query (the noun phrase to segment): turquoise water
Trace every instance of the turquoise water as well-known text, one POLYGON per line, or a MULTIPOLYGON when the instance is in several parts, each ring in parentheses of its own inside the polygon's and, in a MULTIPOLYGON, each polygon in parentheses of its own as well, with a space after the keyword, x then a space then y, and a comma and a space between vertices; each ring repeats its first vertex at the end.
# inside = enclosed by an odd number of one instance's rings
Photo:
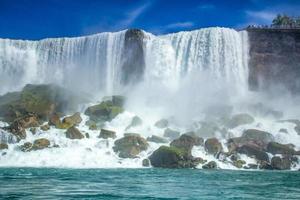
POLYGON ((240 171, 218 170, 214 171, 198 170, 178 170, 156 169, 63 169, 41 168, 0 168, 0 199, 103 199, 136 199, 141 200, 145 199, 149 200, 160 199, 166 200, 177 199, 254 199, 258 200, 263 199, 300 199, 300 172, 256 171, 240 171))

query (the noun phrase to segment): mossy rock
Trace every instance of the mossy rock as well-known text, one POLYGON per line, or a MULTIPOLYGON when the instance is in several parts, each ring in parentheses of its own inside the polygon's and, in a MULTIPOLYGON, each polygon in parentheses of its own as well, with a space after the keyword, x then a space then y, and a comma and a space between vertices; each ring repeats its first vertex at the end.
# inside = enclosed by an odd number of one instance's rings
POLYGON ((155 150, 151 156, 149 158, 150 161, 152 166, 154 167, 169 168, 188 168, 192 167, 187 165, 188 163, 187 158, 186 160, 187 155, 186 151, 183 150, 173 146, 173 147, 164 146, 160 146, 157 150, 155 150))
POLYGON ((127 134, 122 138, 115 141, 113 149, 117 154, 118 152, 119 157, 124 158, 136 158, 139 153, 143 151, 147 150, 147 149, 149 145, 145 139, 138 135, 132 134, 127 134))
POLYGON ((20 92, 14 93, 10 93, 0 97, 0 117, 3 121, 10 122, 16 118, 25 115, 29 113, 35 113, 39 119, 44 121, 48 119, 53 112, 62 112, 69 109, 73 109, 77 108, 77 105, 81 100, 71 92, 61 87, 54 85, 48 85, 44 84, 40 85, 36 85, 28 84, 20 92))
POLYGON ((246 162, 243 160, 237 160, 233 162, 233 165, 238 168, 242 168, 244 164, 245 166, 246 162))
POLYGON ((124 108, 117 105, 114 105, 112 101, 104 101, 100 103, 100 104, 88 107, 85 112, 85 114, 89 116, 91 118, 89 119, 98 123, 99 122, 110 121, 114 118, 119 114, 123 112, 124 112, 124 108))
POLYGON ((187 152, 188 155, 191 155, 191 151, 194 146, 199 146, 203 144, 203 138, 201 138, 197 136, 193 136, 186 134, 184 134, 179 137, 179 138, 172 141, 170 145, 171 146, 176 147, 183 150, 187 152))

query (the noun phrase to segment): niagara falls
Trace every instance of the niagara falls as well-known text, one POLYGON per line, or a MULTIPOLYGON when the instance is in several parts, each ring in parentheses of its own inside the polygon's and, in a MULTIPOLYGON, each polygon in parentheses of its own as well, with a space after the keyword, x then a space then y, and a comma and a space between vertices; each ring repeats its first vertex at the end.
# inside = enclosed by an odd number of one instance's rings
POLYGON ((1 0, 0 8, 0 199, 202 199, 300 199, 300 2, 292 0, 283 1, 275 0, 218 1, 192 0, 171 2, 156 0, 126 1, 115 0, 109 1, 1 0))

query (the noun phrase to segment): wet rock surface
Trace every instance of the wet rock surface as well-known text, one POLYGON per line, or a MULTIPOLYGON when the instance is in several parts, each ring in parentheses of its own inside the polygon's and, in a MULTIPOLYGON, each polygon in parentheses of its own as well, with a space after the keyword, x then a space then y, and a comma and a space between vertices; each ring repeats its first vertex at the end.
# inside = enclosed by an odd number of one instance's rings
POLYGON ((143 151, 147 150, 147 149, 149 145, 146 140, 139 135, 137 134, 127 134, 122 138, 115 141, 113 149, 117 154, 118 152, 119 157, 124 158, 136 158, 140 152, 141 153, 143 151))

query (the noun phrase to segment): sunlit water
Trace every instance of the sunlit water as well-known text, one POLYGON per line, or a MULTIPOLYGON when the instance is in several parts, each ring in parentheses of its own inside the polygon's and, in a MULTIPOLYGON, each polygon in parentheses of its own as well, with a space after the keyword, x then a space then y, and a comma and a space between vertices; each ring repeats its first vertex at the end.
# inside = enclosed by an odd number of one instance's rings
POLYGON ((213 171, 201 170, 176 170, 154 169, 72 169, 38 168, 0 168, 0 198, 17 199, 258 199, 300 199, 300 172, 250 171, 212 170, 213 171))

